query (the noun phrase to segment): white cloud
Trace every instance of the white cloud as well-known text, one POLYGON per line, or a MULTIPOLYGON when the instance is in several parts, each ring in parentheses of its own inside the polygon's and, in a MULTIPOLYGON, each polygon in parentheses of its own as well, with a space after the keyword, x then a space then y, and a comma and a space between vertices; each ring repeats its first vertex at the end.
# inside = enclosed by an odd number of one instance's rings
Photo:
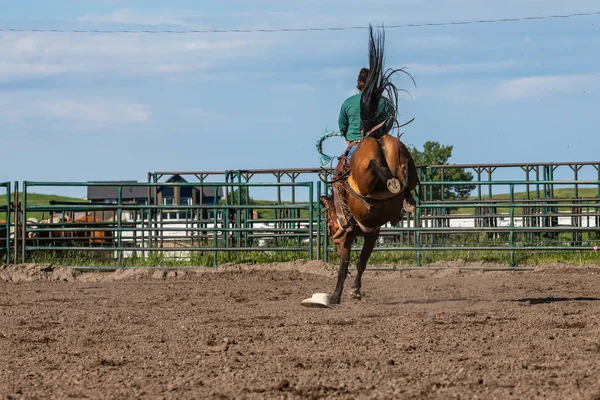
POLYGON ((481 85, 461 82, 455 84, 436 87, 427 87, 412 89, 409 90, 410 95, 404 92, 400 93, 401 98, 406 101, 413 101, 423 99, 438 99, 449 103, 458 104, 462 104, 474 101, 481 95, 481 91, 484 90, 481 85))
POLYGON ((162 35, 158 37, 134 34, 118 35, 20 34, 0 34, 0 82, 6 82, 31 78, 41 78, 59 75, 116 76, 136 77, 162 75, 169 79, 174 76, 186 74, 186 78, 195 79, 193 72, 199 71, 205 77, 211 70, 223 72, 220 66, 234 59, 238 61, 260 57, 272 41, 268 39, 243 39, 235 35, 213 37, 203 36, 176 36, 162 35))
POLYGON ((405 39, 405 43, 410 46, 421 47, 451 47, 467 45, 470 41, 466 38, 455 36, 415 36, 413 37, 409 37, 405 39))
MULTIPOLYGON (((472 73, 496 71, 502 71, 515 68, 523 65, 512 60, 503 60, 501 61, 483 62, 452 64, 432 64, 410 63, 404 64, 403 68, 412 75, 433 75, 467 73, 472 73)), ((361 67, 355 66, 353 67, 325 68, 323 73, 333 77, 345 77, 357 75, 361 67)))
POLYGON ((222 119, 229 118, 227 115, 212 111, 201 108, 191 108, 183 110, 183 114, 192 118, 197 119, 222 119))
POLYGON ((75 98, 50 96, 48 93, 36 91, 7 92, 0 96, 0 117, 9 120, 26 120, 30 118, 42 118, 53 121, 64 121, 83 122, 98 125, 133 123, 138 124, 148 122, 151 117, 150 107, 142 104, 134 104, 116 101, 112 99, 98 99, 82 97, 75 98))
POLYGON ((335 77, 344 77, 352 75, 354 75, 358 76, 358 72, 359 72, 361 67, 359 66, 354 66, 352 67, 347 67, 329 68, 325 68, 323 71, 324 74, 335 77))
POLYGON ((489 81, 471 82, 464 81, 437 87, 421 87, 410 90, 412 97, 402 93, 402 98, 407 101, 423 99, 436 99, 455 104, 471 103, 475 102, 479 103, 510 102, 547 97, 551 96, 600 92, 600 73, 588 74, 537 76, 518 78, 504 81, 495 84, 489 81))
POLYGON ((52 101, 42 102, 37 105, 37 109, 32 110, 32 115, 37 111, 40 116, 47 118, 58 118, 79 120, 102 124, 113 123, 140 123, 147 122, 150 117, 149 107, 139 104, 114 104, 106 102, 100 102, 96 101, 88 102, 70 99, 61 99, 52 101))
POLYGON ((299 92, 308 93, 312 93, 317 91, 314 86, 309 84, 303 83, 293 83, 275 83, 270 85, 270 91, 277 93, 299 92))
POLYGON ((579 93, 597 91, 600 89, 600 73, 587 74, 542 76, 525 77, 509 80, 502 82, 493 89, 490 95, 490 99, 494 101, 513 101, 530 98, 539 98, 554 95, 579 93))
POLYGON ((36 64, 29 62, 4 62, 0 61, 0 82, 8 82, 17 79, 21 79, 45 77, 61 74, 67 72, 69 68, 61 65, 51 64, 36 64))
POLYGON ((247 46, 252 43, 248 41, 236 40, 228 40, 226 41, 197 41, 189 42, 185 44, 185 50, 191 51, 200 50, 227 50, 236 49, 242 47, 247 46))
POLYGON ((80 22, 103 23, 128 24, 143 25, 172 25, 183 26, 188 25, 178 17, 167 14, 140 14, 130 9, 119 9, 110 14, 87 14, 77 18, 80 22))
POLYGON ((412 74, 425 75, 432 75, 456 73, 470 73, 496 71, 501 71, 518 67, 520 64, 512 60, 504 60, 502 61, 485 62, 454 64, 428 64, 410 63, 406 65, 406 70, 412 74))

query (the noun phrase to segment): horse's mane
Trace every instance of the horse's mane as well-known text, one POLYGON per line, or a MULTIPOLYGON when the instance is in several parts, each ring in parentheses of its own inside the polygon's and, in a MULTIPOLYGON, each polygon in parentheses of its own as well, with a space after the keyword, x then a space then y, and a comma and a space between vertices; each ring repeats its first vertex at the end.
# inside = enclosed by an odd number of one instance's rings
MULTIPOLYGON (((394 119, 398 109, 398 94, 399 90, 391 80, 394 74, 401 72, 406 74, 415 82, 411 75, 403 69, 388 69, 384 71, 384 59, 385 33, 383 28, 375 34, 371 25, 369 25, 369 67, 370 71, 362 93, 361 104, 361 121, 364 132, 368 132, 374 127, 384 121, 377 115, 378 105, 381 98, 384 98, 390 106, 394 119)), ((395 124, 399 124, 394 120, 395 124)))

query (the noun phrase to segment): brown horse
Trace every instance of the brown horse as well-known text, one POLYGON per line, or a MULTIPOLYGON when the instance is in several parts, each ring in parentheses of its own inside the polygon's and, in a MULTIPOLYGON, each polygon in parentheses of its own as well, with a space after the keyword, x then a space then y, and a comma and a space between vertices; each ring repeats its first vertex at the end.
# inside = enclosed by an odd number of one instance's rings
MULTIPOLYGON (((102 246, 106 244, 111 244, 112 240, 112 231, 94 230, 87 230, 75 231, 73 236, 81 241, 81 242, 84 247, 87 243, 91 246, 102 246)), ((87 228, 91 228, 94 223, 101 223, 104 221, 97 217, 93 216, 85 216, 77 219, 73 222, 83 224, 83 226, 87 228), (87 225, 87 223, 91 223, 91 225, 87 225)))
POLYGON ((350 159, 348 179, 344 181, 347 175, 346 154, 342 157, 334 175, 334 200, 325 197, 320 200, 327 210, 328 233, 338 239, 337 247, 340 258, 337 285, 330 299, 331 304, 339 304, 349 265, 351 246, 358 235, 364 236, 364 242, 357 266, 357 272, 353 295, 357 298, 361 297, 361 279, 371 253, 376 243, 381 226, 389 222, 395 224, 401 220, 404 207, 404 201, 416 187, 418 183, 416 167, 408 150, 399 140, 388 134, 394 126, 401 127, 396 119, 398 98, 398 90, 391 78, 398 72, 406 72, 401 70, 384 69, 384 49, 385 35, 383 31, 376 34, 370 25, 369 32, 369 68, 366 78, 357 88, 361 91, 360 104, 360 115, 356 110, 344 116, 356 122, 360 122, 361 139, 350 159), (340 220, 345 223, 346 217, 351 216, 355 227, 346 226, 340 230, 336 209, 341 213, 340 220))
MULTIPOLYGON (((352 244, 358 236, 364 236, 364 244, 357 265, 357 272, 353 287, 352 297, 361 298, 361 278, 380 233, 380 227, 389 222, 395 224, 401 220, 403 213, 403 202, 410 190, 414 190, 418 183, 416 166, 406 146, 395 137, 388 135, 384 135, 379 139, 368 137, 360 142, 351 158, 350 171, 345 192, 348 208, 356 224, 352 230, 345 233, 337 245, 340 262, 336 287, 330 298, 331 304, 339 304, 348 269, 352 244)), ((321 196, 321 202, 327 210, 328 235, 332 236, 339 229, 335 208, 331 197, 321 196)), ((339 162, 345 162, 344 156, 339 162)))

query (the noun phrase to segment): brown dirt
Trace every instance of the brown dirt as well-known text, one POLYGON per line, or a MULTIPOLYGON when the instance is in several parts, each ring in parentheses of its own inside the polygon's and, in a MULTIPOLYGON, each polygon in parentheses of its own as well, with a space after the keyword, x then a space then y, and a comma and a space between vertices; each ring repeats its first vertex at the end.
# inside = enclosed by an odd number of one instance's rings
POLYGON ((300 262, 259 266, 224 266, 214 270, 135 270, 95 273, 41 265, 0 266, 0 398, 254 398, 543 398, 600 399, 600 267, 543 266, 528 272, 467 271, 455 268, 436 271, 366 272, 363 283, 365 295, 362 301, 350 300, 347 289, 341 305, 332 309, 301 308, 300 301, 316 292, 331 291, 335 282, 335 267, 316 262, 300 262))

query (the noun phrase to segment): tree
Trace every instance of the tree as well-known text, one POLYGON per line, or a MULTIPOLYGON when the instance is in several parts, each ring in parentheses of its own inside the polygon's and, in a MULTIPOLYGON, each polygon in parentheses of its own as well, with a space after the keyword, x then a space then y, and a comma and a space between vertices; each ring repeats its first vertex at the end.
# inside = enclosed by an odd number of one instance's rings
MULTIPOLYGON (((411 145, 410 151, 417 166, 424 167, 429 167, 435 165, 449 165, 448 161, 452 154, 453 146, 449 145, 443 145, 437 142, 431 141, 426 141, 423 146, 423 151, 420 151, 411 145)), ((426 199, 441 200, 443 191, 443 199, 448 200, 465 199, 477 187, 474 185, 435 185, 431 186, 427 185, 423 192, 428 194, 426 199)), ((473 180, 473 174, 464 170, 463 168, 444 168, 443 177, 443 181, 465 182, 469 182, 473 180)), ((432 182, 440 182, 442 179, 442 172, 440 168, 430 170, 427 168, 423 171, 428 175, 420 177, 422 180, 432 182)))
POLYGON ((248 186, 241 186, 229 193, 229 204, 236 205, 238 204, 243 205, 248 205, 254 203, 253 199, 248 195, 248 186))

